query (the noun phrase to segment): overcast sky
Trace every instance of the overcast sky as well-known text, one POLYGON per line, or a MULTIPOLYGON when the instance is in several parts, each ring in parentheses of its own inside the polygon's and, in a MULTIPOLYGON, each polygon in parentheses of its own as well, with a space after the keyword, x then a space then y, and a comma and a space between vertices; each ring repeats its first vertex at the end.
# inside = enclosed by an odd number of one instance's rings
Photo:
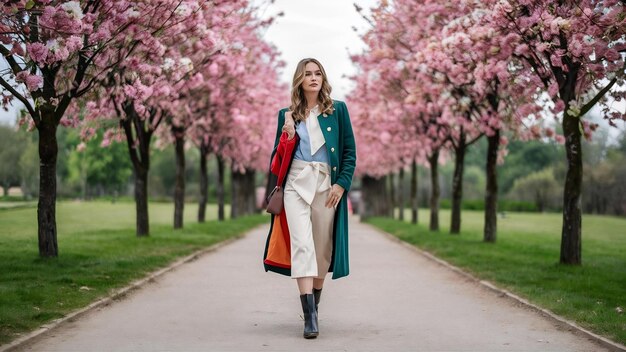
POLYGON ((356 3, 366 10, 376 5, 378 1, 374 0, 347 1, 327 0, 306 1, 301 0, 278 0, 268 7, 268 14, 274 14, 283 11, 285 16, 279 17, 266 33, 265 39, 274 43, 278 48, 287 64, 282 76, 284 81, 291 82, 297 63, 303 58, 312 57, 317 59, 323 64, 333 88, 332 98, 343 100, 350 90, 352 86, 346 76, 355 72, 348 55, 358 53, 365 47, 358 35, 364 33, 368 25, 356 11, 353 4, 356 3), (354 32, 353 27, 357 28, 358 32, 354 32))

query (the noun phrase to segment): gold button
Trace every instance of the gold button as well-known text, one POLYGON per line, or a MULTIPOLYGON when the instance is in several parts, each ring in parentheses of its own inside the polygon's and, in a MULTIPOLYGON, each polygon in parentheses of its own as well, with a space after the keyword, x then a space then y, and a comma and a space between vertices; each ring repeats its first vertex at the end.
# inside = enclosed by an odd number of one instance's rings
POLYGON ((335 150, 333 146, 331 149, 331 152, 334 152, 335 150))
POLYGON ((327 130, 328 131, 330 132, 331 131, 331 127, 328 127, 327 130))
POLYGON ((336 167, 337 166, 333 167, 333 171, 336 171, 336 167))

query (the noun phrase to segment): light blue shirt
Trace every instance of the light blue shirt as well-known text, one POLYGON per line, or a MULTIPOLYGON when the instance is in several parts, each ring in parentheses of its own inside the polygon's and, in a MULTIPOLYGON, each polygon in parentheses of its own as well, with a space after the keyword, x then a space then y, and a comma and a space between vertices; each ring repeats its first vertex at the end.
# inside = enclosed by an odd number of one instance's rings
MULTIPOLYGON (((306 126, 306 122, 302 121, 296 124, 296 131, 300 139, 298 146, 295 152, 294 159, 303 160, 303 161, 312 162, 310 161, 322 162, 330 165, 328 154, 325 144, 313 155, 311 155, 311 151, 310 142, 308 131, 306 126)), ((316 116, 311 118, 317 118, 316 116)))

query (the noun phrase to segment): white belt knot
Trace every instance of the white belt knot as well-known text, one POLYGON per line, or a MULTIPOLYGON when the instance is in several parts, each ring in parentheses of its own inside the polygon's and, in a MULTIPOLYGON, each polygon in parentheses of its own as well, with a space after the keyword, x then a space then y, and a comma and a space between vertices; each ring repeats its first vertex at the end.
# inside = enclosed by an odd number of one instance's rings
POLYGON ((295 190, 307 204, 311 205, 317 191, 318 192, 323 192, 330 188, 330 174, 328 165, 320 162, 309 162, 297 176, 292 180, 292 185, 295 190), (319 177, 324 177, 323 182, 318 186, 319 177))

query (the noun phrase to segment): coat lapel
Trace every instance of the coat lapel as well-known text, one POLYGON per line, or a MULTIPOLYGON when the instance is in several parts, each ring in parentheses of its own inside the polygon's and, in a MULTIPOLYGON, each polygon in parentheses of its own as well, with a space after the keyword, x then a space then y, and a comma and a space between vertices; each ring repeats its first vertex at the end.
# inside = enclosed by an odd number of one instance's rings
POLYGON ((325 116, 321 114, 317 116, 318 121, 323 134, 327 145, 336 146, 338 145, 338 127, 337 123, 336 110, 332 114, 325 116))

